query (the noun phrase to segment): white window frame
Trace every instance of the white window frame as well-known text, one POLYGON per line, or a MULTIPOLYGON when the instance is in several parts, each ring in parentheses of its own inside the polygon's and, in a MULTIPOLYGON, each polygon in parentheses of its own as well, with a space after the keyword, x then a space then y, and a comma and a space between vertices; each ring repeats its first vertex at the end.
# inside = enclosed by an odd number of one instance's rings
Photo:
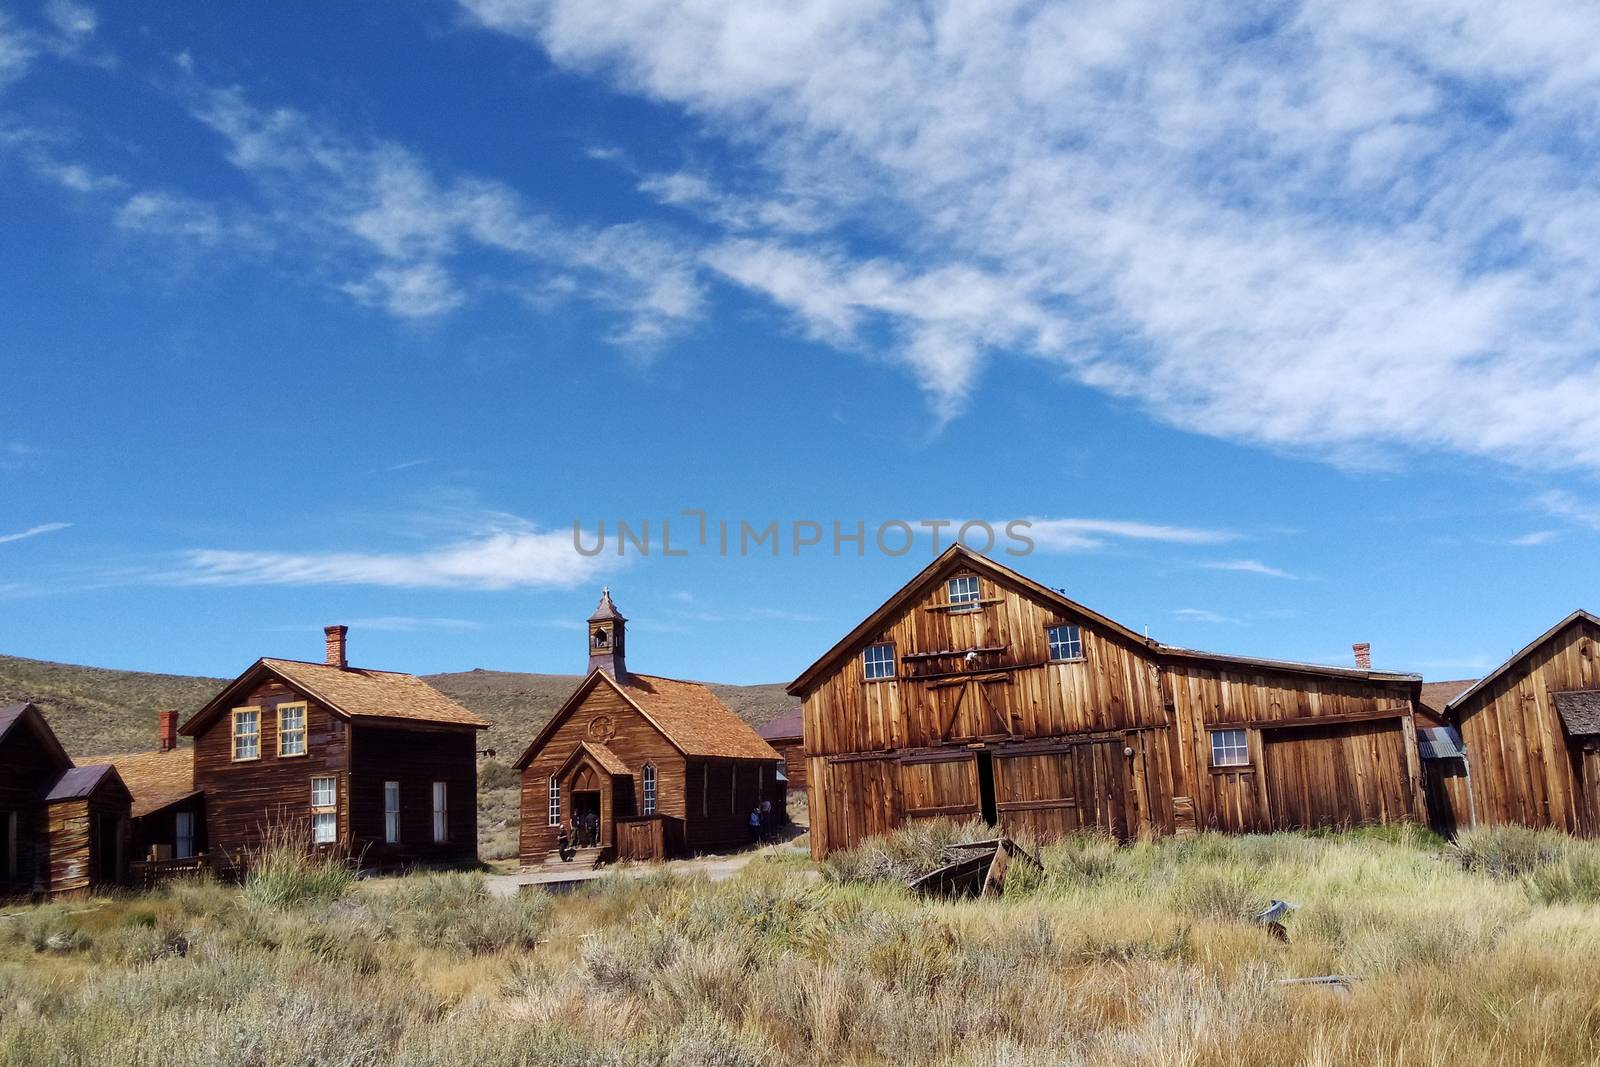
POLYGON ((1082 629, 1076 624, 1062 624, 1054 626, 1049 626, 1046 633, 1050 662, 1074 662, 1084 659, 1082 629), (1056 631, 1070 631, 1070 635, 1061 640, 1055 638, 1056 631))
POLYGON ((448 843, 448 782, 440 780, 432 782, 433 818, 433 843, 438 844, 448 843))
POLYGON ((646 762, 642 770, 642 813, 647 816, 655 814, 657 801, 657 770, 654 764, 646 762))
POLYGON ((896 675, 895 649, 893 642, 878 642, 865 647, 862 656, 864 681, 892 680, 896 675), (885 656, 880 650, 888 650, 885 656), (874 652, 880 652, 876 657, 874 652))
POLYGON ((261 707, 244 707, 233 709, 231 715, 231 735, 230 742, 231 761, 236 762, 246 762, 261 759, 261 707), (253 753, 248 755, 240 755, 240 739, 251 739, 255 747, 253 753), (240 723, 248 717, 253 717, 254 730, 250 733, 240 734, 240 723))
POLYGON ((384 781, 384 798, 385 844, 398 844, 401 840, 401 802, 400 783, 394 780, 384 781))
POLYGON ((947 583, 947 601, 955 612, 969 612, 979 610, 981 606, 979 582, 976 575, 959 575, 949 579, 947 583))
POLYGON ((174 859, 188 859, 194 856, 195 824, 194 813, 190 811, 179 811, 174 813, 174 859))
POLYGON ((315 775, 310 778, 310 799, 312 842, 317 845, 338 843, 338 775, 315 775))
POLYGON ((308 705, 304 702, 291 702, 278 705, 276 710, 278 735, 277 755, 281 758, 293 758, 308 755, 308 705), (299 727, 285 730, 285 710, 299 710, 299 727), (291 751, 285 742, 291 737, 298 738, 298 750, 291 751))
POLYGON ((1248 731, 1242 728, 1209 730, 1209 736, 1211 751, 1211 767, 1240 767, 1249 766, 1251 762, 1248 740, 1248 731))
POLYGON ((562 825, 560 784, 559 779, 553 775, 548 780, 547 826, 552 827, 558 827, 562 825))

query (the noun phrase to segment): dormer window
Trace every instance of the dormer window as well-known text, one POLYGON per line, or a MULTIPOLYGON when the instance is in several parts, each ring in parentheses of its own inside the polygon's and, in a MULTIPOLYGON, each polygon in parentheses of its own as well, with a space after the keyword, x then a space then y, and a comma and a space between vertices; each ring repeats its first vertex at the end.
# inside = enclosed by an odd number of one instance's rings
POLYGON ((954 611, 975 611, 979 609, 979 587, 978 578, 974 575, 965 575, 952 578, 947 583, 947 600, 954 611))
POLYGON ((890 642, 868 646, 863 652, 863 675, 866 680, 875 680, 892 679, 895 675, 894 645, 890 642))

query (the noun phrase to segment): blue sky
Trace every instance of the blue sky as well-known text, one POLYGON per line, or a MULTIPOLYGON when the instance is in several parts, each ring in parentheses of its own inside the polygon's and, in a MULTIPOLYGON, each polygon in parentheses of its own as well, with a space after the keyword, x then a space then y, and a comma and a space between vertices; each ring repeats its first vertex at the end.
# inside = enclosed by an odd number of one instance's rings
POLYGON ((657 673, 740 682, 788 680, 928 560, 928 538, 903 557, 791 548, 792 523, 1032 519, 1036 550, 1014 566, 1167 643, 1257 655, 1347 663, 1351 641, 1371 641, 1377 665, 1445 679, 1484 671, 1576 606, 1597 606, 1600 194, 1595 181, 1598 16, 1571 6, 1443 4, 1412 14, 1360 3, 1202 7, 1179 19, 1166 4, 587 3, 474 0, 349 7, 92 6, 59 1, 0 8, 0 652, 95 665, 231 676, 260 654, 318 657, 322 624, 351 623, 353 661, 397 670, 581 670, 583 620, 606 582, 633 621, 631 663, 657 673), (683 509, 785 530, 781 556, 660 555, 660 520, 690 526, 683 509), (572 523, 651 522, 652 555, 573 552, 572 523))

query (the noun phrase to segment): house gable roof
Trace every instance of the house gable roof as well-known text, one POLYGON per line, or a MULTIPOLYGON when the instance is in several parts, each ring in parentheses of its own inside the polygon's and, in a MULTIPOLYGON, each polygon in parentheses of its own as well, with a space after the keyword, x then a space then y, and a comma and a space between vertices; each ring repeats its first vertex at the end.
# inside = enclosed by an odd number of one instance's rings
POLYGON ((513 766, 523 770, 560 725, 596 686, 608 685, 682 753, 689 756, 778 760, 780 755, 702 683, 629 673, 624 683, 619 683, 605 670, 595 669, 585 678, 529 744, 513 766))
POLYGON ((237 694, 255 685, 262 676, 270 674, 328 707, 331 711, 347 719, 469 727, 477 729, 488 728, 488 723, 414 675, 265 657, 254 664, 180 727, 181 733, 193 737, 230 706, 237 694))
POLYGON ((1533 653, 1568 627, 1580 621, 1585 621, 1600 627, 1600 617, 1579 608, 1568 615, 1505 661, 1498 667, 1449 701, 1445 710, 1452 716, 1459 716, 1462 707, 1533 653))
POLYGON ((0 708, 0 744, 16 730, 30 730, 55 758, 62 769, 74 767, 74 762, 62 746, 37 706, 31 703, 22 703, 0 708))
POLYGON ((957 570, 971 570, 1003 584, 1012 586, 1066 614, 1085 619, 1154 658, 1193 661, 1226 669, 1239 666, 1285 672, 1383 682, 1420 683, 1419 675, 1211 653, 1161 644, 997 562, 956 543, 939 556, 788 685, 787 692, 800 697, 813 688, 818 681, 882 630, 886 622, 940 580, 957 570))
POLYGON ((60 776, 44 798, 47 804, 86 798, 105 789, 114 787, 125 796, 131 796, 114 767, 109 764, 93 764, 68 769, 60 776))
POLYGON ((614 776, 630 776, 632 772, 623 760, 606 745, 585 740, 580 742, 556 772, 557 777, 566 774, 573 764, 587 756, 605 773, 614 776))
POLYGON ((799 707, 778 716, 756 729, 759 736, 768 741, 783 741, 799 739, 803 736, 803 711, 799 707))
POLYGON ((194 750, 192 746, 181 746, 167 751, 148 751, 87 757, 91 762, 113 764, 133 798, 132 816, 144 817, 195 795, 193 770, 194 750))

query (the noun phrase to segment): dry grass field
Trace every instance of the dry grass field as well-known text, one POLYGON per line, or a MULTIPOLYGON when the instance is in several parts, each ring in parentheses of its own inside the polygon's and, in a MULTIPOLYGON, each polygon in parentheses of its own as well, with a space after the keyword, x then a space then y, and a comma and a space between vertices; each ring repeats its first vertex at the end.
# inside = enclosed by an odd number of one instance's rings
POLYGON ((1002 901, 941 902, 912 897, 895 879, 938 862, 945 845, 970 829, 933 825, 844 855, 820 868, 799 856, 757 861, 726 884, 672 876, 604 879, 570 895, 492 899, 477 874, 423 875, 355 882, 341 871, 283 859, 241 889, 196 882, 141 896, 9 908, 0 919, 0 1061, 7 1064, 228 1065, 738 1065, 827 1064, 1094 1065, 1594 1064, 1600 1052, 1600 847, 1524 832, 1477 832, 1453 847, 1414 831, 1161 840, 1123 847, 1092 837, 1045 848, 1043 876, 1011 882, 1002 901), (1286 945, 1267 936, 1248 917, 1272 896, 1299 902, 1286 945), (1281 982, 1332 973, 1354 976, 1348 992, 1281 982))

